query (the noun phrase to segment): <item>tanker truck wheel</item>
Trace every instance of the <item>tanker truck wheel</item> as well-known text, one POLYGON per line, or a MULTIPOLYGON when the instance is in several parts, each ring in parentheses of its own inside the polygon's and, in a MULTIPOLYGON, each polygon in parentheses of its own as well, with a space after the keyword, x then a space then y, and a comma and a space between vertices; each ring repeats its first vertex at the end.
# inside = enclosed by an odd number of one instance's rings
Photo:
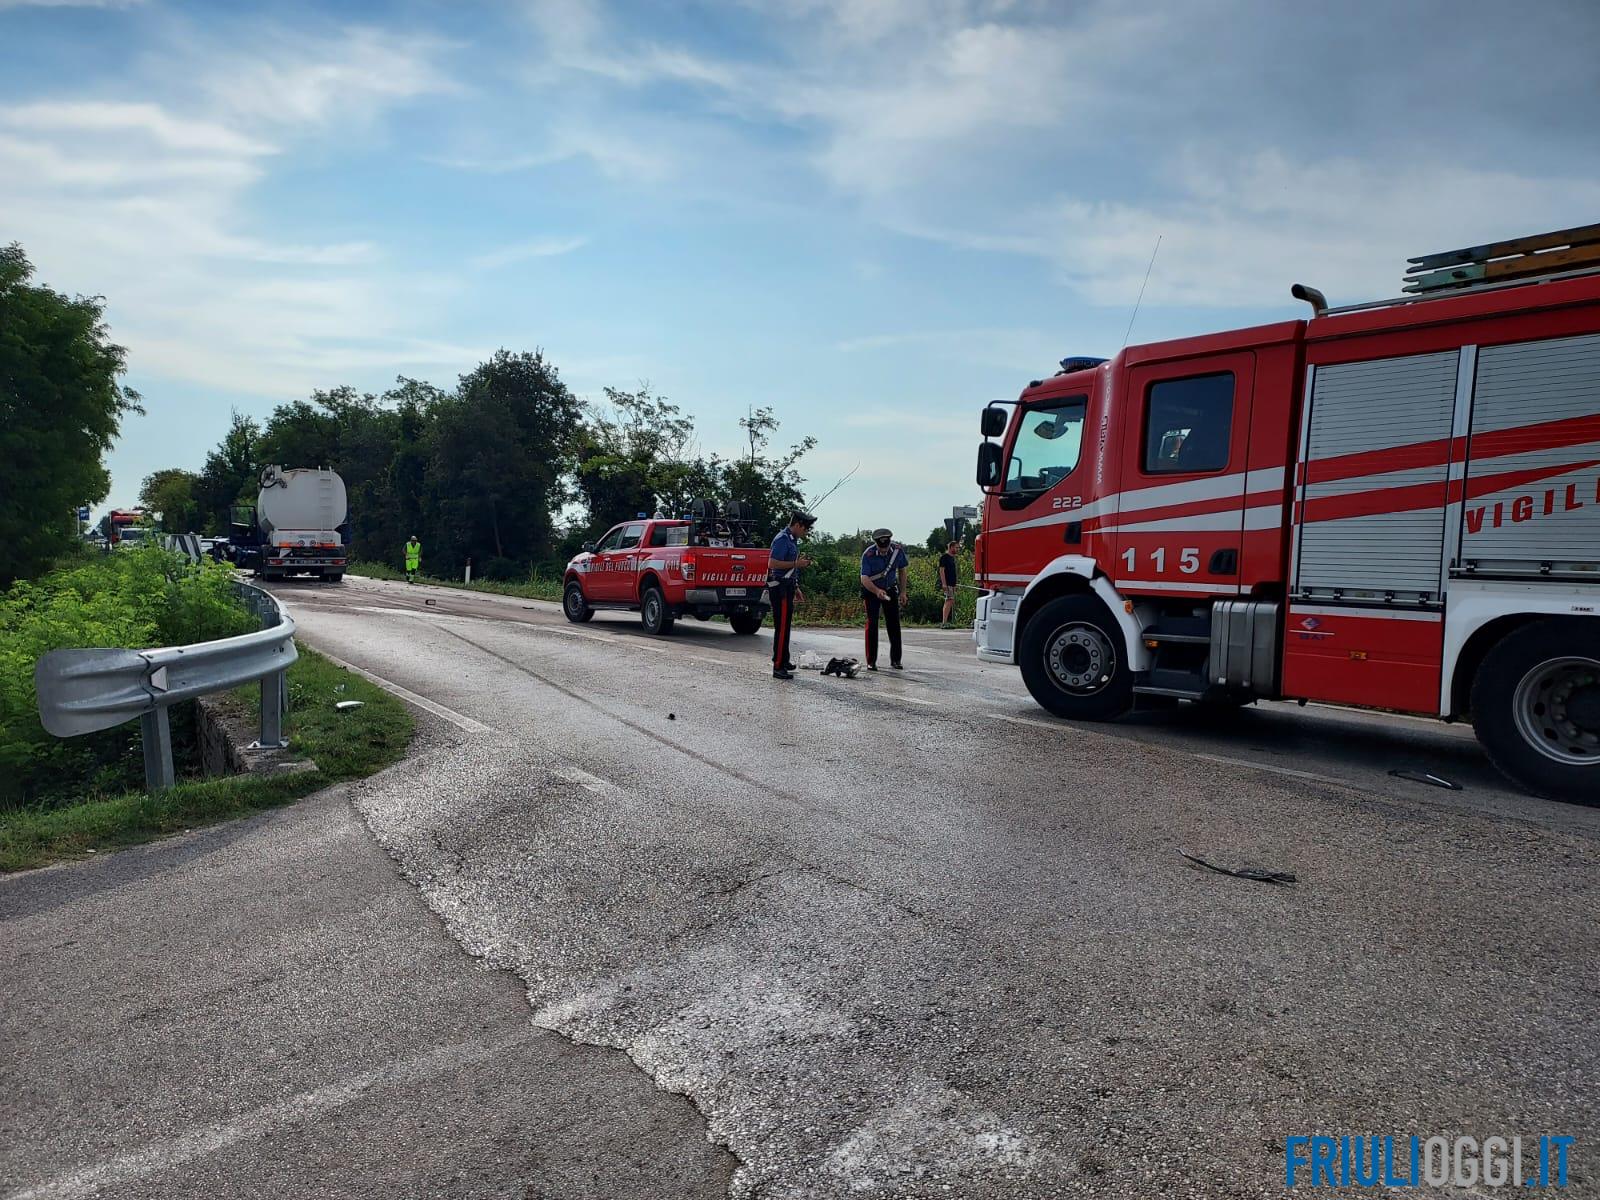
POLYGON ((1546 797, 1594 805, 1600 804, 1600 621, 1556 618, 1537 622, 1515 630, 1490 650, 1475 675, 1471 697, 1475 733, 1493 763, 1506 775, 1529 790, 1546 797))
POLYGON ((1022 631, 1018 654, 1023 680, 1036 701, 1056 716, 1085 720, 1112 720, 1126 713, 1133 703, 1132 680, 1121 631, 1098 599, 1080 594, 1052 599, 1033 615, 1022 631))

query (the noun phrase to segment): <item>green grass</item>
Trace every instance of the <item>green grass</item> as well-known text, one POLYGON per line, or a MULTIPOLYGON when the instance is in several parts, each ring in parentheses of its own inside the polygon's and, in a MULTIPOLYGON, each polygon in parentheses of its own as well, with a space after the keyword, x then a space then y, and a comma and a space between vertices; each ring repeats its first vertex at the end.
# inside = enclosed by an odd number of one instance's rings
MULTIPOLYGON (((410 741, 415 723, 401 701, 366 680, 342 669, 301 645, 298 660, 288 671, 291 711, 286 725, 293 753, 316 761, 316 771, 276 776, 238 776, 185 782, 159 793, 130 792, 117 797, 54 808, 38 807, 0 812, 0 871, 10 872, 148 841, 168 834, 282 805, 337 781, 365 777, 401 759, 410 741), (332 705, 347 698, 364 702, 361 708, 339 713, 332 705)), ((226 696, 224 704, 252 717, 259 711, 259 688, 253 685, 226 696)))

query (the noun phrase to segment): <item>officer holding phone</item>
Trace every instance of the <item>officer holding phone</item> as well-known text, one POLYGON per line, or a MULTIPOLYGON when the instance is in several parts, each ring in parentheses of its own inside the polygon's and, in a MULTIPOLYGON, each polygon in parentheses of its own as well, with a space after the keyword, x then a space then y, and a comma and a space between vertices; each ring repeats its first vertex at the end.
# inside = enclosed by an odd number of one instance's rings
POLYGON ((868 670, 877 671, 880 611, 888 632, 892 669, 902 669, 902 642, 900 620, 900 603, 902 574, 909 566, 904 546, 892 540, 892 531, 886 528, 873 530, 873 541, 866 547, 861 560, 861 586, 866 608, 865 651, 868 670))
POLYGON ((814 516, 797 510, 791 516, 788 526, 775 537, 771 545, 768 568, 768 588, 774 623, 773 674, 774 679, 790 680, 794 669, 789 647, 795 603, 804 598, 799 585, 800 570, 810 564, 811 559, 799 551, 799 541, 808 535, 816 520, 814 516))

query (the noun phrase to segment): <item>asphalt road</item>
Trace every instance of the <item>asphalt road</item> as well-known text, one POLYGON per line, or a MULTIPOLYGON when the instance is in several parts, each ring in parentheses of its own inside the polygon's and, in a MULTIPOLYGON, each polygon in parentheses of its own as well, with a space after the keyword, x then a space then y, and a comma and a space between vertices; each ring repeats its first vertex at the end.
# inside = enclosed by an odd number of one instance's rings
MULTIPOLYGON (((581 1045, 534 1024, 517 979, 467 957, 378 845, 340 786, 288 808, 86 861, 0 879, 0 971, 6 979, 0 1021, 0 1196, 8 1200, 162 1200, 177 1197, 277 1200, 502 1197, 511 1200, 657 1200, 665 1196, 710 1200, 727 1194, 733 1159, 705 1141, 702 1119, 684 1099, 662 1092, 617 1052, 581 1045)), ((443 745, 425 717, 419 756, 443 745)))
MULTIPOLYGON (((1571 1195, 1597 1194, 1600 1177, 1585 1153, 1599 1132, 1596 921, 1598 811, 1516 795, 1494 774, 1463 729, 1327 709, 1267 706, 1219 724, 1172 713, 1108 727, 1059 723, 1032 706, 1013 671, 976 664, 964 633, 912 632, 904 674, 771 681, 766 642, 690 621, 658 640, 620 613, 572 627, 551 604, 348 578, 341 587, 283 586, 307 641, 425 700, 451 739, 353 792, 368 825, 466 951, 521 978, 536 1025, 578 1042, 621 1050, 664 1091, 687 1096, 735 1159, 734 1196, 1282 1195, 1284 1137, 1302 1132, 1577 1136, 1571 1195), (1180 847, 1219 863, 1295 871, 1292 887, 1249 882, 1191 867, 1180 847), (1409 767, 1455 780, 1450 792, 1388 774, 1409 767)), ((795 650, 850 651, 853 632, 799 630, 795 650)))

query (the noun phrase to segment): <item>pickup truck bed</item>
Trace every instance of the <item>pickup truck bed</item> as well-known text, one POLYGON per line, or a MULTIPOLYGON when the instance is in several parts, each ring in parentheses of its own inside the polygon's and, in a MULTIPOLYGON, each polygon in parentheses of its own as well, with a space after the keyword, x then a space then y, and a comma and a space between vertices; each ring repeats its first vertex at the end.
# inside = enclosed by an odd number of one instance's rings
POLYGON ((759 629, 768 605, 765 587, 769 554, 766 546, 690 545, 698 527, 684 520, 640 520, 620 524, 569 563, 565 572, 564 611, 571 622, 585 622, 602 610, 639 611, 644 628, 653 633, 668 633, 676 619, 684 615, 704 620, 716 615, 727 616, 735 634, 752 635, 759 629))

